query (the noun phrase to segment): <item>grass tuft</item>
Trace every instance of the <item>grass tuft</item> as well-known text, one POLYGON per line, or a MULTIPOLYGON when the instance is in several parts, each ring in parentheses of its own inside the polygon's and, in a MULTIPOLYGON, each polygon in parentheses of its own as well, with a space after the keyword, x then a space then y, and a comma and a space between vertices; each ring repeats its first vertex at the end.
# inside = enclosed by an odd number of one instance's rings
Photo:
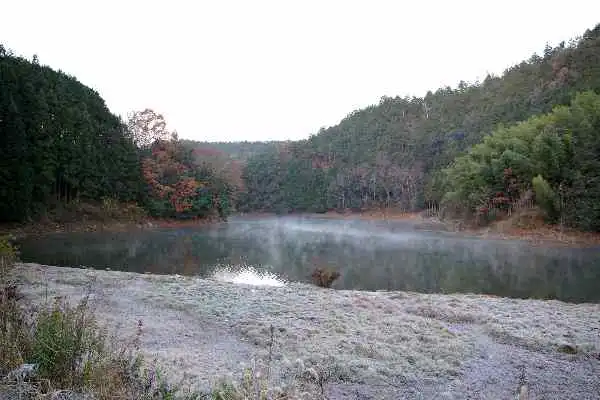
POLYGON ((19 301, 23 298, 19 293, 18 288, 13 278, 14 264, 17 258, 17 253, 16 248, 12 245, 10 236, 0 237, 0 377, 5 375, 25 362, 25 360, 31 348, 30 327, 20 307, 19 301))

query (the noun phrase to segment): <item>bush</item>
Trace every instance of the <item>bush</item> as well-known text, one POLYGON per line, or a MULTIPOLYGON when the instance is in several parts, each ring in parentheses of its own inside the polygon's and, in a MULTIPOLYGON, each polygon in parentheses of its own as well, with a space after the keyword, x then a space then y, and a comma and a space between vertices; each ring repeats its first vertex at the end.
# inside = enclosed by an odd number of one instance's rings
POLYGON ((28 361, 38 365, 38 376, 43 379, 48 379, 59 387, 80 388, 85 386, 87 377, 105 355, 105 336, 98 328, 95 320, 87 308, 87 299, 83 300, 77 307, 73 308, 64 300, 57 299, 53 307, 40 311, 36 318, 33 339, 32 355, 28 361))
POLYGON ((241 385, 237 385, 230 382, 221 382, 212 392, 211 396, 213 400, 244 400, 248 399, 263 400, 269 400, 267 381, 258 374, 252 368, 247 368, 244 373, 241 385))
POLYGON ((322 268, 317 267, 311 275, 312 280, 314 284, 320 287, 326 288, 330 288, 333 282, 340 277, 340 273, 328 267, 322 268))
POLYGON ((9 237, 0 237, 0 376, 3 376, 23 363, 30 350, 30 328, 19 306, 18 302, 21 298, 16 284, 12 279, 12 272, 17 256, 17 250, 12 244, 9 237))
POLYGON ((2 236, 4 237, 0 237, 0 284, 5 283, 9 276, 14 266, 17 256, 17 250, 11 242, 11 237, 7 236, 2 236))
POLYGON ((555 222, 559 214, 557 203, 557 197, 555 193, 552 189, 549 184, 541 175, 538 175, 532 179, 532 184, 535 194, 536 201, 540 206, 545 213, 549 221, 555 222))

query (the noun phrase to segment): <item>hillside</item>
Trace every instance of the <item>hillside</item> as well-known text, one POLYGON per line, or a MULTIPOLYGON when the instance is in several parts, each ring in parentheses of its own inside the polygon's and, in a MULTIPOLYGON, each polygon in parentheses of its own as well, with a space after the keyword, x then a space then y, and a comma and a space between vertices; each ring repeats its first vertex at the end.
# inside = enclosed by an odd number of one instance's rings
MULTIPOLYGON (((385 97, 376 105, 352 112, 337 125, 321 130, 307 140, 292 143, 279 149, 250 158, 245 171, 249 202, 243 206, 249 209, 275 210, 280 212, 299 211, 319 211, 336 208, 355 208, 392 207, 410 210, 444 206, 448 188, 443 185, 447 180, 442 171, 473 146, 505 125, 509 126, 532 117, 549 113, 558 105, 569 105, 577 93, 588 91, 600 93, 600 24, 576 40, 546 48, 543 55, 534 55, 529 59, 506 70, 502 76, 489 76, 482 82, 469 83, 461 82, 457 88, 441 88, 421 98, 385 97)), ((468 216, 476 211, 470 202, 462 214, 468 216)), ((519 191, 524 193, 533 186, 529 180, 519 191)), ((589 174, 589 170, 577 170, 573 174, 589 174)))
POLYGON ((0 155, 0 220, 16 221, 40 217, 52 204, 67 203, 80 198, 100 199, 105 197, 128 201, 135 200, 139 194, 141 179, 138 154, 135 147, 128 138, 122 122, 108 110, 103 99, 94 91, 81 83, 75 78, 38 64, 36 58, 32 62, 15 56, 0 45, 0 155))
POLYGON ((268 151, 286 142, 280 141, 260 141, 226 142, 210 142, 182 139, 181 142, 185 145, 194 148, 200 148, 207 149, 222 153, 237 161, 247 161, 249 158, 268 151))
POLYGON ((0 221, 28 221, 47 217, 52 209, 78 206, 83 201, 99 202, 113 209, 115 202, 135 203, 149 215, 162 218, 202 218, 226 216, 229 211, 324 212, 328 210, 392 208, 402 211, 429 210, 437 215, 457 217, 484 224, 512 213, 515 208, 538 205, 548 221, 586 230, 600 230, 599 191, 600 167, 595 160, 600 159, 598 94, 600 90, 600 24, 567 44, 563 43, 506 70, 501 76, 488 76, 483 82, 465 83, 428 92, 423 98, 383 97, 379 103, 351 113, 339 123, 301 141, 212 143, 179 139, 175 133, 167 131, 163 116, 152 110, 135 111, 126 123, 111 113, 98 93, 71 77, 15 55, 0 46, 0 132, 0 151, 5 155, 0 164, 0 221))
POLYGON ((234 205, 241 183, 240 172, 226 155, 199 152, 184 145, 174 132, 167 131, 164 116, 149 109, 134 112, 127 122, 112 114, 99 94, 73 77, 40 64, 36 56, 30 61, 13 53, 0 44, 0 164, 0 222, 15 223, 49 221, 64 223, 126 218, 144 215, 161 218, 195 218, 224 217, 234 205))

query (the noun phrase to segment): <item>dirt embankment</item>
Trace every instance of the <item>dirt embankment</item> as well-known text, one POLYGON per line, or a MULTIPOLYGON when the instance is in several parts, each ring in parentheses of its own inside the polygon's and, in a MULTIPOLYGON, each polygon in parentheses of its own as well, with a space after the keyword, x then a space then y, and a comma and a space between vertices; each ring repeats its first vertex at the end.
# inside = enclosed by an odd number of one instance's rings
POLYGON ((465 234, 484 238, 516 240, 525 240, 537 245, 561 246, 576 247, 591 247, 600 246, 600 233, 595 233, 578 231, 570 228, 558 225, 551 225, 545 222, 542 213, 536 209, 532 209, 518 212, 505 219, 493 222, 489 225, 484 227, 464 228, 460 231, 465 234))
POLYGON ((0 225, 0 236, 10 234, 18 238, 35 235, 70 232, 95 232, 99 231, 118 232, 125 232, 142 230, 160 228, 177 228, 196 227, 219 223, 222 221, 215 219, 170 220, 168 219, 144 218, 146 219, 135 221, 123 221, 119 220, 91 221, 63 222, 56 222, 50 221, 22 224, 10 224, 0 225))
POLYGON ((82 203, 82 204, 73 205, 51 213, 35 221, 20 223, 8 223, 0 224, 0 235, 11 234, 18 237, 41 234, 68 232, 87 232, 104 231, 119 232, 158 228, 173 228, 194 227, 218 223, 223 220, 215 216, 205 218, 179 219, 154 218, 146 215, 145 211, 135 204, 120 204, 108 206, 101 204, 82 203))
POLYGON ((539 211, 535 209, 517 213, 505 219, 493 222, 486 226, 470 226, 463 221, 455 220, 441 220, 435 217, 428 216, 421 212, 406 212, 390 209, 392 210, 368 210, 360 212, 329 212, 321 214, 304 214, 316 218, 376 221, 401 221, 411 226, 415 229, 439 232, 450 232, 470 237, 475 237, 491 239, 520 240, 525 240, 538 245, 580 247, 589 247, 600 246, 600 233, 583 232, 556 225, 552 225, 545 223, 539 211))

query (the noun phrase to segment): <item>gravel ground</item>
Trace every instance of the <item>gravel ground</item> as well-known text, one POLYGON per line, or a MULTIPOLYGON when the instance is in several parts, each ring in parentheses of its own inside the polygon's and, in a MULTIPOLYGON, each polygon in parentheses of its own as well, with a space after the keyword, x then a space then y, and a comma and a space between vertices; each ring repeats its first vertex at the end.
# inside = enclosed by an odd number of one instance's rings
POLYGON ((324 289, 293 283, 280 287, 243 285, 190 277, 153 275, 21 264, 18 269, 27 296, 37 303, 58 295, 76 300, 82 296, 91 281, 93 304, 100 320, 117 329, 120 336, 126 337, 135 331, 138 319, 143 321, 142 349, 151 357, 155 357, 174 379, 205 388, 224 376, 240 377, 244 367, 269 359, 272 325, 274 338, 271 354, 272 385, 280 386, 298 382, 298 374, 330 374, 324 387, 329 399, 514 399, 521 383, 526 381, 531 399, 600 399, 600 304, 572 304, 555 301, 522 300, 476 295, 429 295, 405 292, 367 292, 324 289), (558 351, 566 345, 577 348, 576 355, 558 351))

